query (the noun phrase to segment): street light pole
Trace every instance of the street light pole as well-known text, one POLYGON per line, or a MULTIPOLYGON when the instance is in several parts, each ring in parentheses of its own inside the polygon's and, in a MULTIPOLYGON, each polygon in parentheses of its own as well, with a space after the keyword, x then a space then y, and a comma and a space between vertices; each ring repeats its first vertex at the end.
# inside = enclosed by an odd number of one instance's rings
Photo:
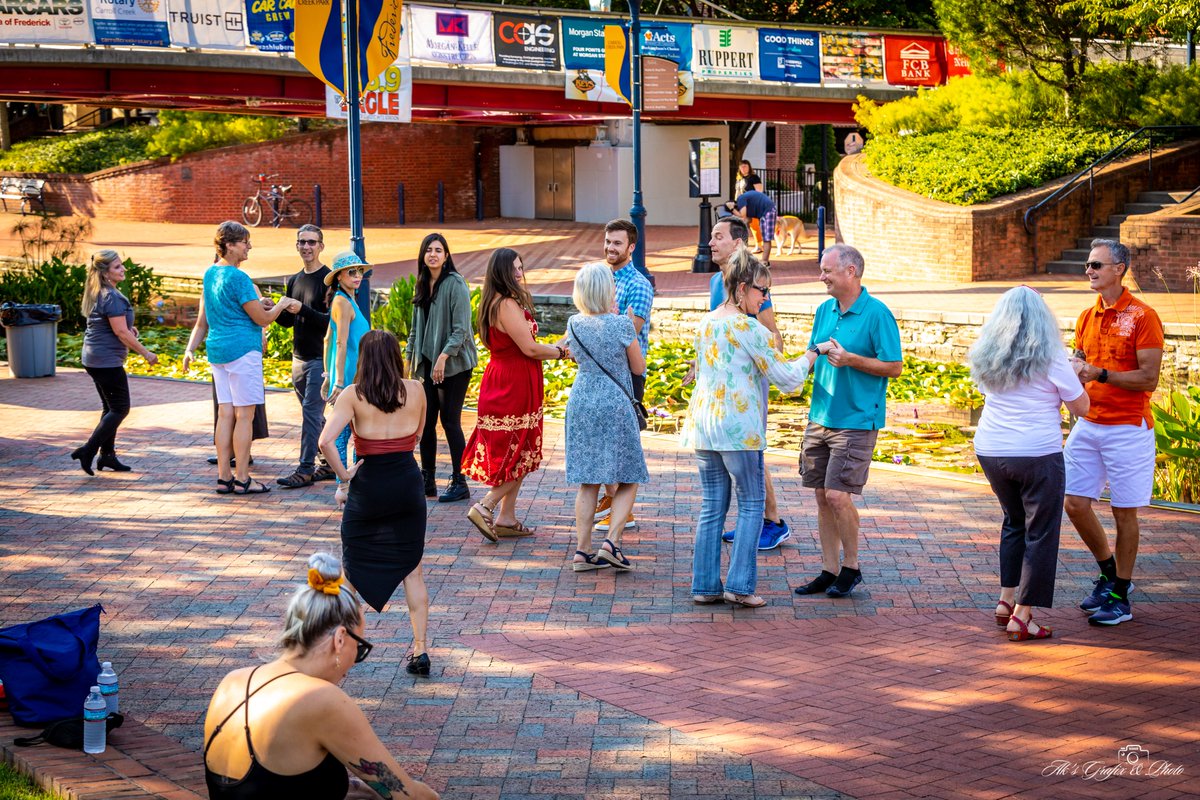
MULTIPOLYGON (((348 155, 350 243, 352 249, 365 263, 364 214, 363 203, 359 97, 360 93, 358 65, 361 57, 360 50, 357 0, 345 0, 345 49, 344 58, 346 69, 345 80, 347 107, 347 133, 348 155)), ((369 319, 370 311, 370 289, 369 278, 365 275, 356 294, 356 302, 369 319)))
POLYGON ((646 210, 643 204, 641 181, 641 112, 642 100, 641 45, 640 0, 629 0, 631 16, 630 34, 631 56, 630 73, 632 93, 632 122, 633 176, 633 197, 630 215, 638 236, 632 260, 635 267, 653 283, 653 279, 645 265, 645 224, 646 210))

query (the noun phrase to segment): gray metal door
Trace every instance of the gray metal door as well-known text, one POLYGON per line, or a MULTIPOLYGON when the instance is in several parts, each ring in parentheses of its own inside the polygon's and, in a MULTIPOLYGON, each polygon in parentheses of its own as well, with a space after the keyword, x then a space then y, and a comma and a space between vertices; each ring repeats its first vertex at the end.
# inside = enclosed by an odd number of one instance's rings
POLYGON ((534 171, 535 217, 541 219, 555 219, 554 169, 555 159, 554 150, 547 148, 536 148, 534 158, 534 171))
POLYGON ((562 220, 574 220, 574 193, 573 189, 574 175, 574 148, 553 148, 554 158, 554 214, 553 219, 562 220))

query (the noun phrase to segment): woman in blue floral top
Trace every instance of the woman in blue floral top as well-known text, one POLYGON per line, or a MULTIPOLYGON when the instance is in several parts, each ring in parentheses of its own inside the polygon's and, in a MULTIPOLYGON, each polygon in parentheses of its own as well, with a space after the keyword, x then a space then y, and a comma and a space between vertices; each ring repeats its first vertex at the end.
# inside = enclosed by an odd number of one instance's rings
POLYGON ((696 449, 703 495, 694 551, 692 592, 695 603, 706 604, 726 601, 751 608, 765 605, 767 601, 756 595, 756 557, 765 499, 763 451, 766 445, 764 394, 760 386, 764 377, 785 392, 794 392, 803 385, 817 354, 811 351, 793 361, 784 360, 773 347, 772 334, 750 314, 756 314, 769 294, 770 270, 743 250, 726 274, 726 301, 702 319, 696 339, 696 384, 682 432, 681 444, 696 449), (721 535, 730 503, 731 479, 737 495, 738 517, 724 589, 720 577, 721 535))

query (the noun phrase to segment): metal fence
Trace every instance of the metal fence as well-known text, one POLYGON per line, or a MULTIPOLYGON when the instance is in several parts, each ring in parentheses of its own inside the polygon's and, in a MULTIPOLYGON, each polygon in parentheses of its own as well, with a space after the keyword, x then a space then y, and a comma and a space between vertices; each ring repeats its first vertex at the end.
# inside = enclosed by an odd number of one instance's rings
POLYGON ((807 170, 761 169, 756 171, 763 180, 763 190, 776 202, 778 216, 796 216, 809 223, 816 223, 818 206, 825 202, 827 224, 832 225, 835 213, 832 174, 818 171, 807 170), (828 187, 827 197, 823 197, 823 187, 828 187))

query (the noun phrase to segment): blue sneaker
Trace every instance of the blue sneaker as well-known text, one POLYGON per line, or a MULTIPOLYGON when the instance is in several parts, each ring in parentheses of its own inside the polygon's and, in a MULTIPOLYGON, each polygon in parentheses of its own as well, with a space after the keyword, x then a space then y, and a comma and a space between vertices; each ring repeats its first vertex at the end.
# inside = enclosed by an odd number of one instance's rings
POLYGON ((758 547, 758 551, 767 551, 779 547, 782 542, 790 538, 790 528, 782 517, 778 524, 768 520, 764 520, 763 526, 758 547))
POLYGON ((1079 604, 1079 608, 1084 612, 1088 614, 1095 613, 1105 603, 1114 584, 1101 574, 1094 584, 1092 592, 1079 604))
POLYGON ((735 536, 735 530, 731 530, 723 533, 720 539, 725 543, 733 543, 735 536))
POLYGON ((1128 598, 1121 598, 1110 592, 1104 604, 1088 618, 1089 624, 1102 625, 1115 625, 1132 620, 1131 605, 1128 598))

